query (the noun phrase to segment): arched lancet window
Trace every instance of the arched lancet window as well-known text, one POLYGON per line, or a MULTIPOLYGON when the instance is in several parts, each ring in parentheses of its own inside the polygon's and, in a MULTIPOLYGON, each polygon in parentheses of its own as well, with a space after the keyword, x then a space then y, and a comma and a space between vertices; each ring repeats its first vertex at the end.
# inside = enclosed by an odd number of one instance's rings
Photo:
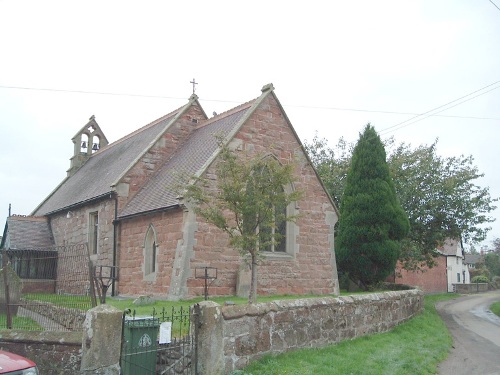
MULTIPOLYGON (((286 252, 287 221, 286 222, 287 214, 287 207, 283 204, 274 201, 272 209, 273 223, 271 226, 263 228, 259 228, 259 242, 264 244, 259 250, 271 252, 286 252), (271 242, 270 239, 274 239, 271 242)), ((285 192, 283 188, 281 192, 285 192)))
POLYGON ((156 232, 153 225, 150 225, 147 231, 144 246, 144 275, 146 276, 155 274, 157 270, 157 247, 156 232))
POLYGON ((276 191, 283 193, 291 191, 294 187, 288 186, 275 188, 270 186, 266 188, 268 177, 270 172, 265 166, 254 172, 256 174, 254 179, 250 180, 247 186, 247 193, 251 196, 257 194, 261 195, 258 201, 263 197, 263 201, 268 200, 262 207, 255 207, 255 211, 250 209, 244 220, 244 226, 249 230, 255 230, 258 235, 258 245, 261 251, 276 253, 287 253, 289 249, 290 253, 294 253, 293 249, 287 248, 289 233, 292 229, 293 223, 287 222, 287 217, 294 214, 292 205, 287 206, 285 202, 281 202, 278 198, 281 194, 277 194, 269 196, 269 191, 276 191))

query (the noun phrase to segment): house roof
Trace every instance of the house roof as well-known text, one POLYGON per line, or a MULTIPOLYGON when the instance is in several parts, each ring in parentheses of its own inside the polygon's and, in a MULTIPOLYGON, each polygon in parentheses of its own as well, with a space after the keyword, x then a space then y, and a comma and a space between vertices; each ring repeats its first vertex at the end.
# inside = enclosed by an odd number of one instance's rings
POLYGON ((458 241, 454 239, 449 238, 444 241, 444 244, 437 249, 439 252, 446 256, 461 256, 463 255, 463 251, 461 247, 461 243, 458 241))
POLYGON ((483 256, 480 254, 465 254, 465 263, 469 264, 474 265, 479 262, 482 261, 483 256))
POLYGON ((90 157, 88 161, 73 175, 68 177, 31 213, 37 216, 50 214, 109 194, 114 191, 114 185, 121 175, 129 169, 137 158, 149 149, 152 144, 175 120, 177 115, 187 108, 196 97, 194 97, 187 105, 172 112, 113 143, 101 149, 90 157))
POLYGON ((24 250, 45 249, 54 247, 55 245, 48 221, 46 217, 18 216, 11 216, 7 218, 5 234, 5 238, 2 239, 2 246, 9 249, 16 250, 24 250))

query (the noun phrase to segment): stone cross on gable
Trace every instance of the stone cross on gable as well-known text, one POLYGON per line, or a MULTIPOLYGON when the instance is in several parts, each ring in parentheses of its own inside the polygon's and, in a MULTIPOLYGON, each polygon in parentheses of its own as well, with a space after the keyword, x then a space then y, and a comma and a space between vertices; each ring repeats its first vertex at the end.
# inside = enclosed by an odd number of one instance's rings
POLYGON ((193 94, 195 94, 195 85, 199 84, 195 81, 194 77, 193 80, 189 82, 193 85, 193 94))

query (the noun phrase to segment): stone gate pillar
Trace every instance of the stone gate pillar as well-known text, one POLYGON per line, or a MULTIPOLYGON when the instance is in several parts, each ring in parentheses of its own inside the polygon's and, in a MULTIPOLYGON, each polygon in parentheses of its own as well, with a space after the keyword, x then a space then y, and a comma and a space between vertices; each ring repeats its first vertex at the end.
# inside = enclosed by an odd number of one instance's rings
MULTIPOLYGON (((222 314, 220 305, 211 301, 204 301, 199 303, 200 309, 200 316, 198 317, 197 342, 197 367, 199 375, 220 375, 224 374, 223 332, 222 327, 222 314)), ((195 319, 191 321, 197 321, 195 319)))
POLYGON ((84 330, 82 342, 82 357, 80 371, 81 375, 120 375, 120 357, 122 334, 122 321, 123 315, 121 311, 110 305, 102 304, 86 312, 86 318, 84 324, 84 330))

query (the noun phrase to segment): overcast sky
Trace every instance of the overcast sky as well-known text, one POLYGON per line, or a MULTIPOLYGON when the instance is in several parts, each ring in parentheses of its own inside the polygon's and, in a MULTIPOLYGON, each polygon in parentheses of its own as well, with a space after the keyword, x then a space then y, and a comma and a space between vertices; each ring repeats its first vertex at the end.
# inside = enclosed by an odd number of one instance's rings
MULTIPOLYGON (((393 135, 398 143, 429 144, 439 137, 438 152, 444 156, 473 155, 477 166, 486 175, 478 184, 490 187, 491 196, 500 197, 499 148, 500 130, 500 0, 290 1, 46 1, 0 0, 0 166, 0 216, 7 216, 9 202, 14 214, 29 214, 65 177, 73 151, 72 138, 93 114, 108 139, 112 142, 186 103, 192 92, 191 80, 196 78, 196 92, 207 114, 224 111, 259 96, 262 85, 273 82, 277 95, 302 141, 311 141, 315 133, 335 145, 340 137, 354 142, 369 121, 384 139, 393 135), (436 108, 431 114, 407 121, 436 108)), ((500 235, 500 213, 498 208, 492 215, 497 218, 486 244, 500 235)))

